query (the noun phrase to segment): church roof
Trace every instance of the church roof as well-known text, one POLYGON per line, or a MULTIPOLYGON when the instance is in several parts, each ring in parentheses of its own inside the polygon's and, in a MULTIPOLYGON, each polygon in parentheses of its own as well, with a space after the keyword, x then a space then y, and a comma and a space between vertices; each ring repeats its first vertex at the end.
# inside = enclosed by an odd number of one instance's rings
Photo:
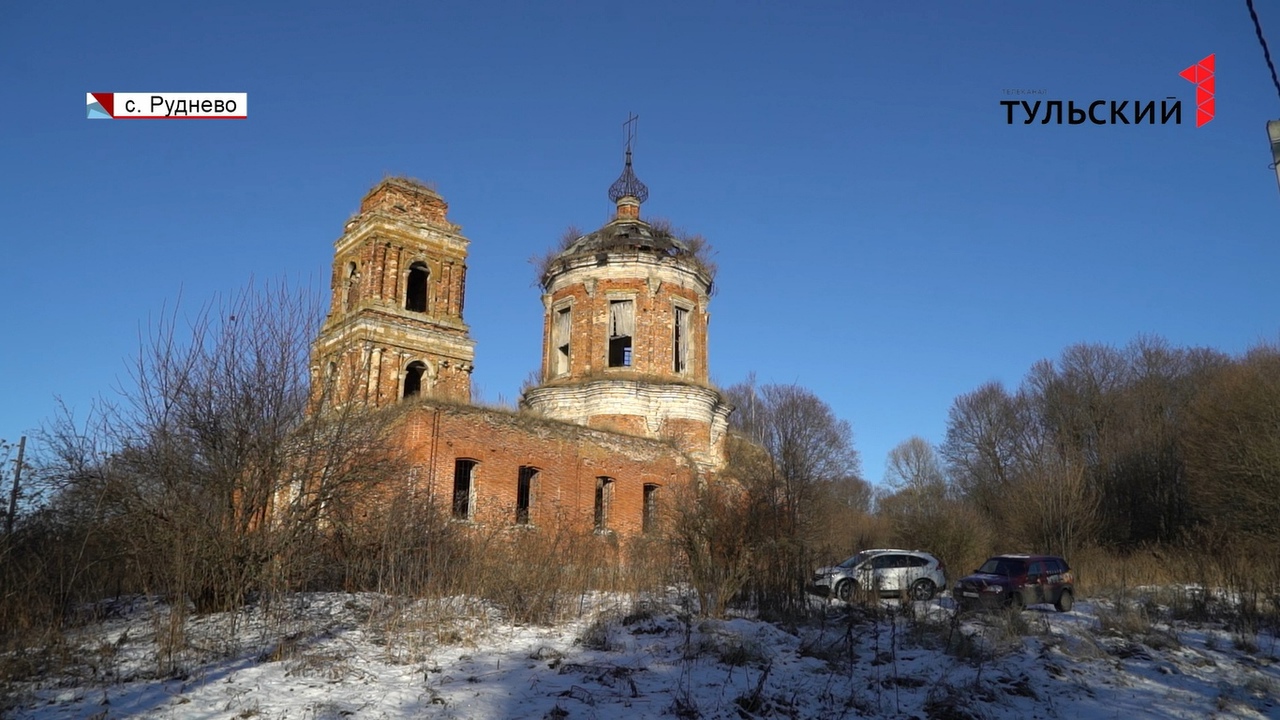
POLYGON ((646 251, 675 256, 690 253, 690 248, 670 233, 653 227, 647 223, 636 219, 615 219, 599 229, 578 238, 559 254, 559 258, 604 252, 646 251))

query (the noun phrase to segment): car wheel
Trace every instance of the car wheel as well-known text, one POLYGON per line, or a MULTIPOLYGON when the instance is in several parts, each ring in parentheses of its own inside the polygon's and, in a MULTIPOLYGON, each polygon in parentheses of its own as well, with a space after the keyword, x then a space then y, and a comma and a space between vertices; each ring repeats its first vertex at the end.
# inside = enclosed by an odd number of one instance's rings
POLYGON ((1025 603, 1020 591, 1015 590, 1009 593, 1009 598, 1006 605, 1012 610, 1020 612, 1024 609, 1025 603))
POLYGON ((835 589, 835 596, 842 601, 848 602, 852 598, 854 587, 854 583, 849 580, 845 580, 838 583, 835 589))
POLYGON ((1054 606, 1060 612, 1070 612, 1073 605, 1073 596, 1072 592, 1068 590, 1063 590, 1054 606))
POLYGON ((933 582, 927 579, 920 579, 911 586, 911 598, 916 601, 926 602, 932 599, 936 591, 936 588, 933 582))

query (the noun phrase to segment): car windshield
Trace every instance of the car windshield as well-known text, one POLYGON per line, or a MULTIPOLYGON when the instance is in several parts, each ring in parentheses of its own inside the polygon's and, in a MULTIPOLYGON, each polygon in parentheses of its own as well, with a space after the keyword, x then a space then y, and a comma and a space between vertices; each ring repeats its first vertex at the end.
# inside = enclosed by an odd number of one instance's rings
POLYGON ((1026 565, 1023 561, 1004 558, 991 558, 984 563, 978 570, 979 573, 1009 576, 1018 575, 1022 574, 1025 570, 1026 565))
POLYGON ((837 567, 844 568, 853 568, 874 554, 875 553, 870 553, 863 551, 865 552, 860 552, 848 558, 839 564, 837 567))

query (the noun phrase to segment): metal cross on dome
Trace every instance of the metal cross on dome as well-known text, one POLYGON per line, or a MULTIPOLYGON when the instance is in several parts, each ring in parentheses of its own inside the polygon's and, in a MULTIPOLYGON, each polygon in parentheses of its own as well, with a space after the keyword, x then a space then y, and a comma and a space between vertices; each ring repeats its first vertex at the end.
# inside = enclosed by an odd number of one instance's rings
POLYGON ((639 117, 629 112, 629 118, 623 125, 625 141, 625 165, 623 173, 609 188, 609 197, 615 203, 624 197, 634 197, 638 202, 643 203, 648 199, 648 189, 637 177, 632 168, 632 148, 636 138, 636 128, 639 117))
POLYGON ((629 113, 628 120, 623 123, 624 139, 625 147, 628 152, 632 150, 634 142, 636 138, 636 130, 638 122, 638 116, 633 113, 629 113))

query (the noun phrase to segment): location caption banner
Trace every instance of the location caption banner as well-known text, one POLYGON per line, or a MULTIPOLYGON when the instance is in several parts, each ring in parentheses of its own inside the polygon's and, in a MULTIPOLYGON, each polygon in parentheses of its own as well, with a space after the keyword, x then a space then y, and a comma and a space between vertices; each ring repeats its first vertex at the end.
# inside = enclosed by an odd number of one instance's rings
POLYGON ((247 119, 247 93, 86 93, 87 118, 92 119, 247 119))

